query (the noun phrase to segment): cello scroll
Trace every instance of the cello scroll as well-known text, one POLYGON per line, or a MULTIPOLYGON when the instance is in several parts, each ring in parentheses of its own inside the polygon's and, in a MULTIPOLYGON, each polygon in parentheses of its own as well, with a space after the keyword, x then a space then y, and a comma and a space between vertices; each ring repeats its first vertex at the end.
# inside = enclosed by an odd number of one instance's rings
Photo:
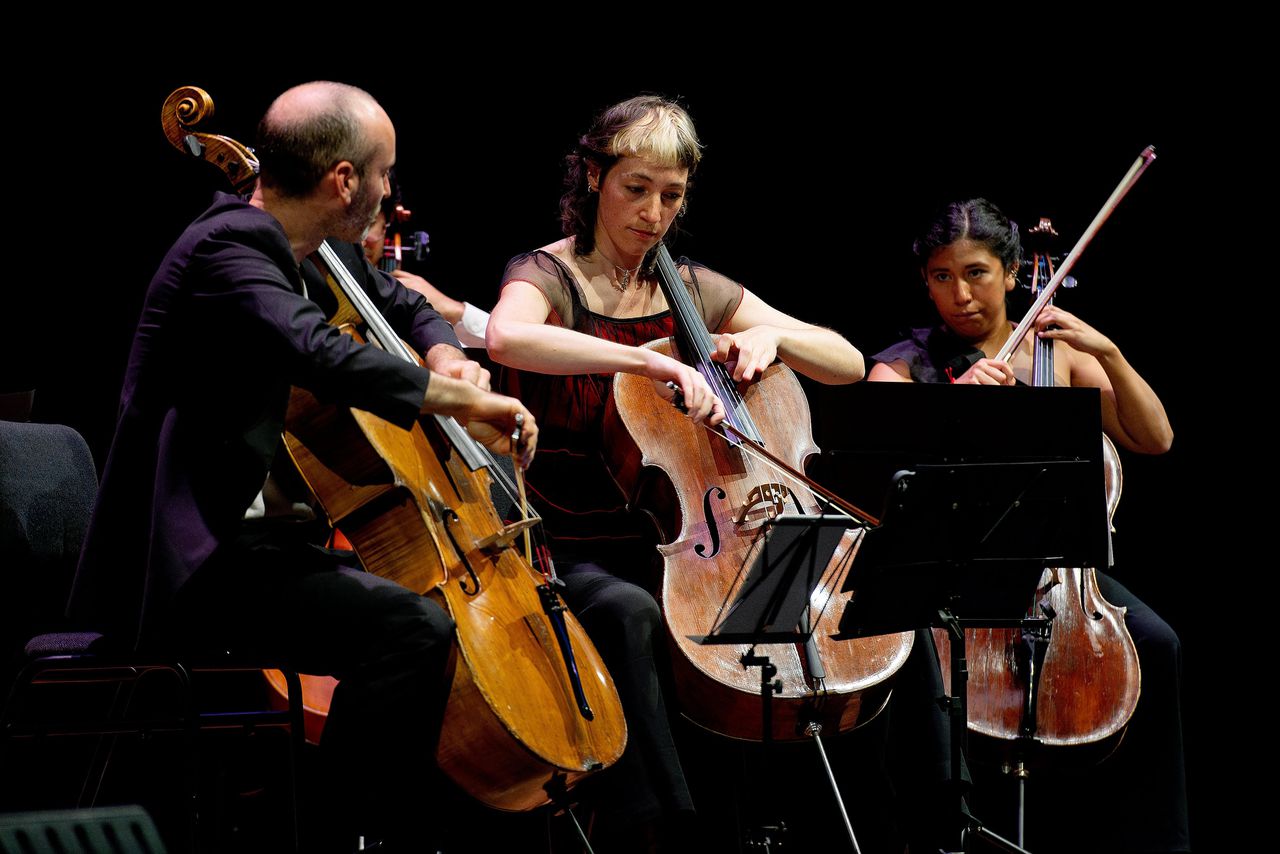
POLYGON ((235 193, 243 197, 252 193, 259 171, 258 159, 250 148, 229 137, 195 130, 214 115, 213 100, 206 91, 198 87, 186 86, 176 90, 167 97, 162 108, 161 122, 166 137, 176 148, 196 158, 210 163, 221 171, 231 183, 235 193))

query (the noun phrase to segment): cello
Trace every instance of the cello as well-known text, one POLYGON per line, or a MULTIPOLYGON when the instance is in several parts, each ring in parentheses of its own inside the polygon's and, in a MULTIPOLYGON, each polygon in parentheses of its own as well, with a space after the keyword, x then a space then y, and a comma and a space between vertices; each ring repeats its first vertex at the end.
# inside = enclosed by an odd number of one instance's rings
MULTIPOLYGON (((626 726, 612 681, 580 625, 559 601, 549 561, 544 558, 542 573, 533 568, 531 551, 520 554, 513 542, 537 520, 506 525, 498 515, 490 493, 491 479, 505 481, 490 455, 454 419, 433 415, 406 431, 361 411, 319 405, 308 393, 295 389, 286 424, 285 446, 332 524, 341 524, 365 568, 436 599, 458 626, 452 686, 437 750, 438 765, 468 793, 491 806, 513 810, 532 809, 558 797, 578 779, 619 759, 625 744, 626 726)), ((240 191, 250 186, 257 167, 249 150, 225 138, 196 133, 191 129, 212 114, 212 101, 204 91, 189 86, 172 93, 164 104, 164 124, 171 143, 218 165, 234 161, 240 191)), ((319 262, 336 282, 339 311, 330 321, 355 335, 356 324, 366 326, 377 345, 405 359, 417 360, 389 327, 330 246, 321 245, 319 262)))
POLYGON ((659 497, 645 507, 656 519, 664 541, 657 547, 663 561, 660 600, 671 644, 677 696, 682 713, 701 727, 735 738, 792 740, 851 729, 872 719, 888 703, 890 678, 905 663, 914 640, 911 632, 838 642, 832 638, 848 595, 838 588, 863 536, 855 521, 874 524, 875 518, 830 496, 794 469, 818 449, 812 439, 807 400, 793 372, 780 362, 768 367, 760 378, 740 392, 722 364, 711 360, 712 340, 665 245, 656 250, 660 284, 675 318, 676 336, 645 345, 669 355, 677 352, 704 375, 727 409, 724 430, 703 429, 678 413, 644 376, 617 374, 605 425, 610 467, 634 507, 648 493, 659 497), (772 519, 788 509, 812 515, 834 506, 853 517, 810 600, 801 627, 813 631, 805 644, 758 644, 750 649, 770 658, 777 682, 770 729, 765 732, 760 715, 760 679, 741 664, 747 645, 705 645, 700 642, 735 602, 772 519))

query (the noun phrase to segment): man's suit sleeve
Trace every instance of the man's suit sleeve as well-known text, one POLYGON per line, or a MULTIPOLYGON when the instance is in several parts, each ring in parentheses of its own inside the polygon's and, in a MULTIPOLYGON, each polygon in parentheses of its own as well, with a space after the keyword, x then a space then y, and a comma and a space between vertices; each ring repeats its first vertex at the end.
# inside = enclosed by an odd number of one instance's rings
POLYGON ((192 309, 203 323, 223 324, 228 346, 269 364, 259 364, 259 370, 278 371, 288 383, 309 390, 322 400, 363 409, 406 428, 419 415, 431 373, 417 364, 410 364, 375 347, 361 343, 328 323, 322 308, 299 292, 299 283, 289 281, 279 261, 238 242, 220 240, 216 234, 205 240, 191 261, 192 281, 202 284, 192 290, 192 309))

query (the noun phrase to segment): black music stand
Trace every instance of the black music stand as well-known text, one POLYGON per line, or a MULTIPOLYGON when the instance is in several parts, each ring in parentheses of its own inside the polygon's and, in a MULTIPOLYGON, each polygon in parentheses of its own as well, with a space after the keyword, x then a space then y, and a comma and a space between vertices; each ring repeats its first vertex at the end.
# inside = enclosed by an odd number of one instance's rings
MULTIPOLYGON (((767 656, 755 655, 755 645, 767 643, 803 643, 810 662, 819 662, 807 611, 812 591, 818 586, 844 534, 861 523, 844 514, 824 515, 780 514, 767 523, 762 545, 736 597, 722 620, 700 642, 704 644, 750 644, 752 648, 739 658, 745 668, 761 667, 762 777, 768 778, 768 758, 772 742, 772 697, 782 689, 780 681, 774 679, 776 668, 767 656)), ((860 849, 820 737, 821 725, 814 721, 805 729, 816 745, 854 851, 860 854, 860 849)), ((784 823, 757 825, 751 845, 767 852, 772 848, 772 831, 786 832, 784 823)))
MULTIPOLYGON (((974 396, 969 389, 948 389, 939 397, 937 387, 913 386, 904 390, 925 395, 936 408, 904 422, 897 408, 887 444, 910 443, 926 431, 934 441, 922 455, 933 462, 900 470, 892 477, 882 525, 866 534, 844 585, 854 594, 840 622, 840 636, 850 637, 916 629, 928 625, 946 628, 951 636, 952 686, 948 709, 950 721, 952 777, 964 830, 962 840, 967 851, 969 839, 979 839, 1008 852, 1025 850, 987 829, 966 809, 961 794, 961 756, 967 734, 966 671, 963 634, 966 627, 1015 627, 1044 631, 1047 619, 1024 617, 1044 567, 1052 565, 1105 565, 1109 550, 1101 472, 1097 394, 1053 399, 995 388, 974 396), (996 448, 982 431, 937 432, 936 424, 971 424, 987 421, 986 401, 1024 408, 1016 423, 1047 423, 1039 409, 1051 404, 1059 439, 1045 446, 1045 435, 1004 432, 996 448)), ((907 403, 919 407, 921 398, 907 403)))

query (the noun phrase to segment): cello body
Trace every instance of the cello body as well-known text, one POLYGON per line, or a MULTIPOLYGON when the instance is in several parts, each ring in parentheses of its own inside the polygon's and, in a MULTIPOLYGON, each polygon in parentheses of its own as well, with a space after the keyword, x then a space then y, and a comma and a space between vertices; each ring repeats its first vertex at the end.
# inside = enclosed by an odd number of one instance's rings
MULTIPOLYGON (((739 662, 747 645, 704 645, 700 643, 732 605, 760 546, 765 523, 781 509, 817 514, 820 505, 806 486, 780 472, 765 468, 720 436, 689 420, 657 393, 650 379, 621 373, 615 379, 605 426, 608 461, 630 502, 654 517, 664 542, 658 547, 663 563, 660 599, 671 644, 677 694, 682 714, 703 727, 737 739, 762 739, 760 672, 739 662)), ((907 659, 913 640, 911 632, 838 642, 831 639, 848 595, 838 590, 863 534, 859 529, 847 531, 810 600, 808 617, 814 629, 811 644, 756 644, 754 651, 771 659, 782 687, 773 699, 771 738, 783 740, 804 738, 809 724, 820 724, 826 732, 848 730, 873 718, 887 704, 891 677, 907 659)), ((808 402, 793 372, 777 363, 741 392, 768 450, 798 468, 817 448, 810 433, 808 402)), ((670 338, 646 346, 671 354, 670 338)))

